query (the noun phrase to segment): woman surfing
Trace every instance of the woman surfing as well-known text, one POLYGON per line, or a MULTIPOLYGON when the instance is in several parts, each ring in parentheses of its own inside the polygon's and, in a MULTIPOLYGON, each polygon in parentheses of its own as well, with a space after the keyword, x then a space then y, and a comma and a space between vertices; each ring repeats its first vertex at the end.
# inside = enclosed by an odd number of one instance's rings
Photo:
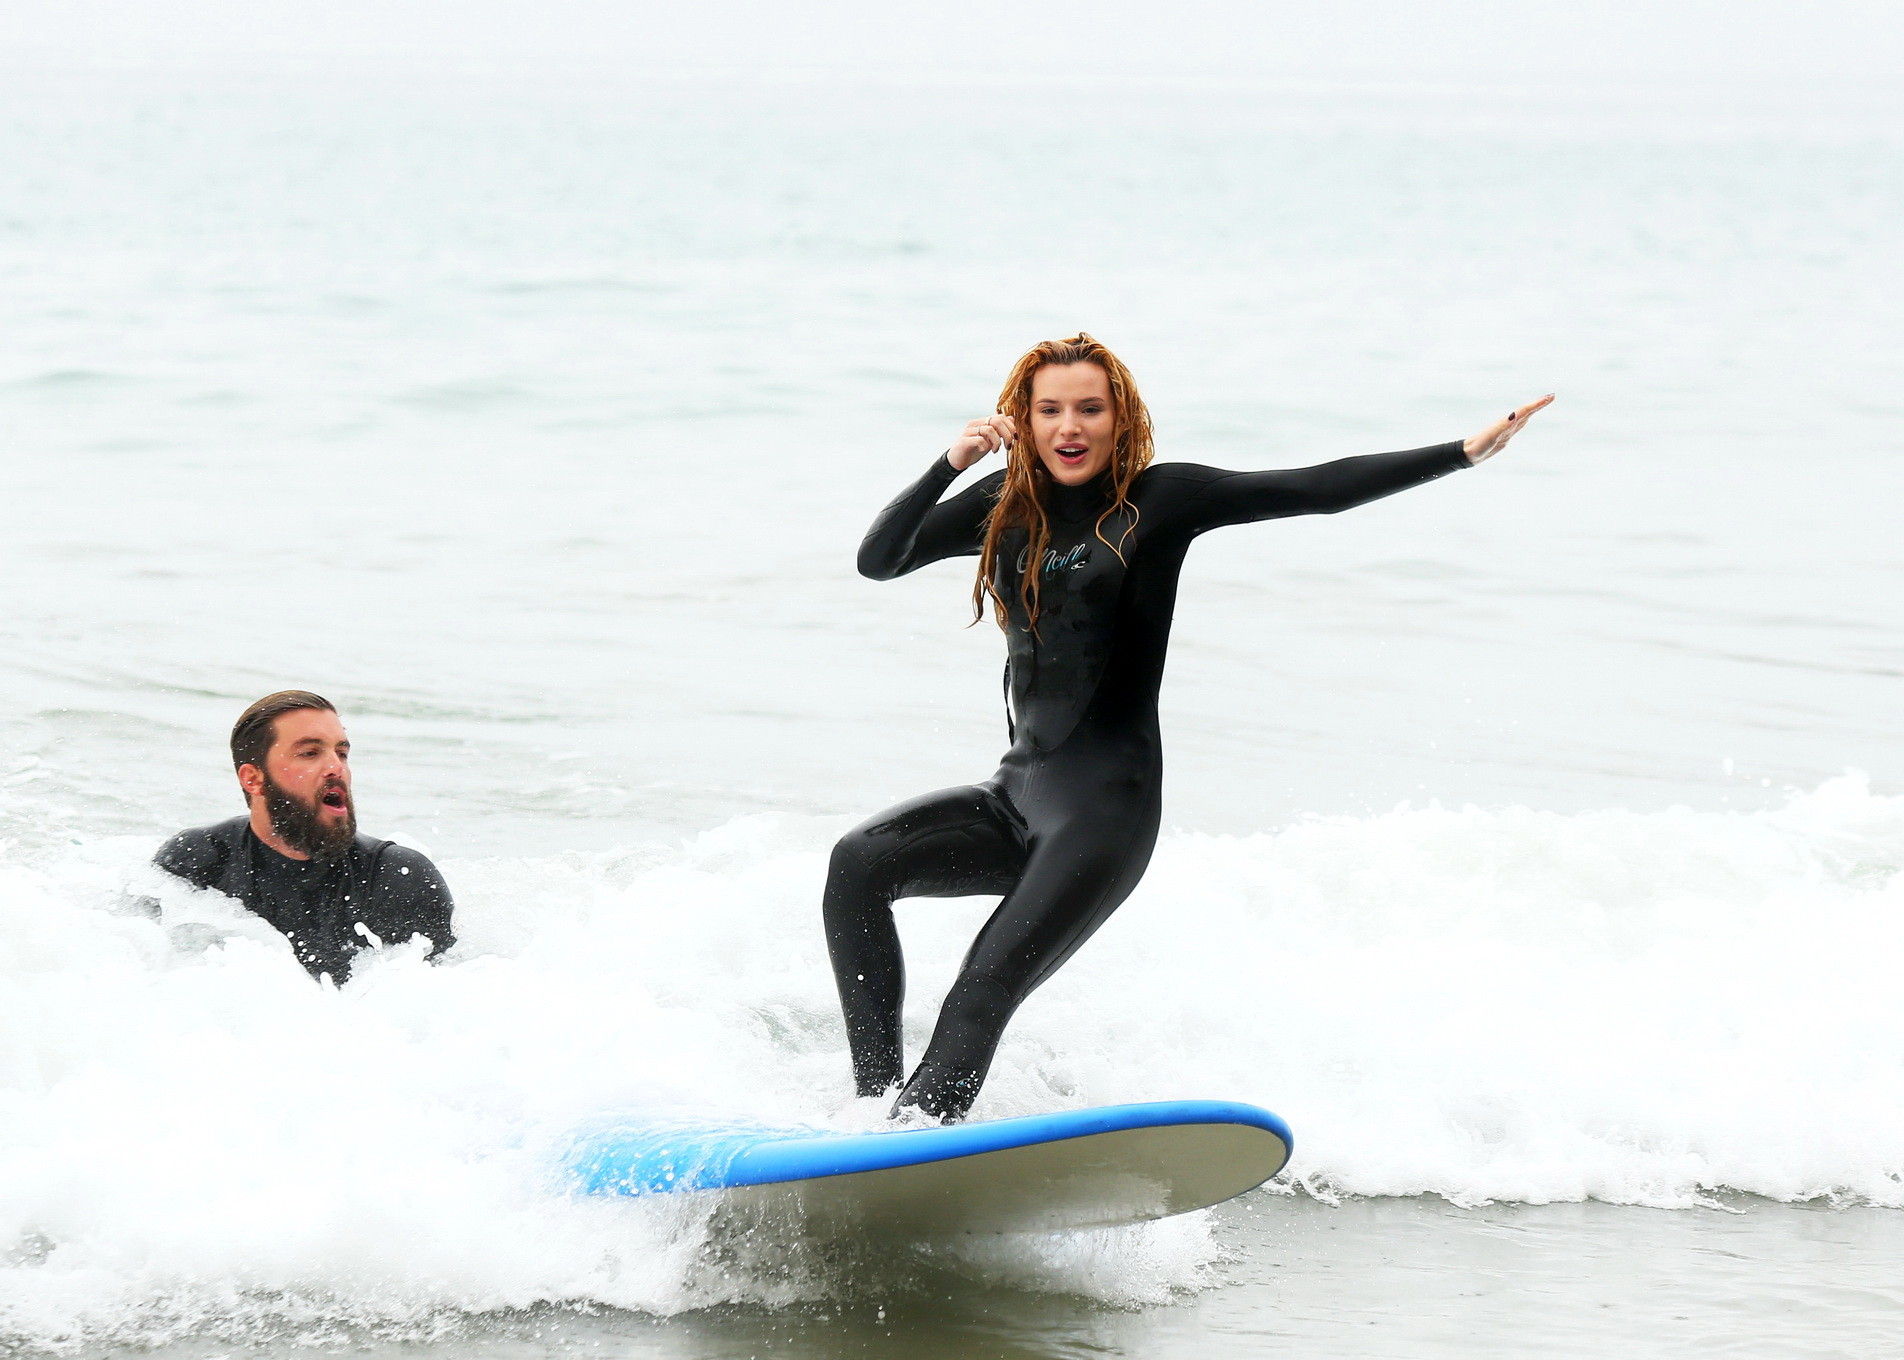
POLYGON ((941 1121, 960 1120, 974 1102, 1011 1014, 1123 903, 1144 874, 1160 824, 1162 757, 1157 708, 1180 567, 1194 537, 1219 526, 1348 509, 1473 465, 1498 452, 1552 396, 1519 408, 1471 438, 1412 451, 1355 457, 1295 470, 1234 472, 1185 463, 1153 464, 1152 423, 1129 370, 1104 346, 1083 334, 1037 345, 1014 365, 993 415, 973 420, 927 472, 879 514, 859 550, 861 574, 886 581, 947 557, 978 556, 974 614, 989 606, 1006 637, 1009 749, 989 781, 918 796, 880 814, 841 838, 832 856, 823 909, 828 947, 840 994, 859 1096, 876 1096, 901 1084, 904 967, 891 904, 901 897, 1003 894, 1002 902, 978 933, 947 996, 925 1054, 898 1095, 893 1114, 914 1110, 941 1121), (1007 466, 947 501, 938 500, 959 473, 1001 449, 1007 466))

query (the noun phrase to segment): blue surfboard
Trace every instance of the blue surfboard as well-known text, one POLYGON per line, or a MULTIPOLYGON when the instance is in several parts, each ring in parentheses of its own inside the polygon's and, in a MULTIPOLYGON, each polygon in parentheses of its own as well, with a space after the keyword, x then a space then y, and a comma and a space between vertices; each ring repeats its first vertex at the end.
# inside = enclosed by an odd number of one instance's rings
POLYGON ((720 1194, 724 1208, 743 1209, 819 1231, 877 1228, 921 1235, 1050 1231, 1129 1224, 1209 1207, 1261 1185, 1286 1165, 1294 1143, 1286 1122, 1265 1109, 1235 1102, 1179 1101, 1113 1106, 935 1128, 846 1133, 827 1130, 725 1126, 696 1121, 630 1121, 595 1129, 576 1141, 568 1164, 580 1190, 594 1195, 631 1196, 693 1192, 720 1194))

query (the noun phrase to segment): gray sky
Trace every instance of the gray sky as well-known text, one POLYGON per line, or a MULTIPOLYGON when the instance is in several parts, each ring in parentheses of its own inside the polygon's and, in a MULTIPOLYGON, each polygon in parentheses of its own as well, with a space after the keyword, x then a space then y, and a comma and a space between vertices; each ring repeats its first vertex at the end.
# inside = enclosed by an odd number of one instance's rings
POLYGON ((1135 74, 1407 79, 1418 83, 1495 82, 1524 86, 1554 79, 1897 82, 1904 67, 1904 4, 1894 0, 1593 0, 1574 4, 1493 0, 1050 0, 956 0, 951 4, 876 4, 826 0, 308 0, 7 0, 0 8, 0 65, 246 70, 295 65, 325 68, 514 73, 814 68, 893 75, 1030 74, 1069 79, 1135 74))

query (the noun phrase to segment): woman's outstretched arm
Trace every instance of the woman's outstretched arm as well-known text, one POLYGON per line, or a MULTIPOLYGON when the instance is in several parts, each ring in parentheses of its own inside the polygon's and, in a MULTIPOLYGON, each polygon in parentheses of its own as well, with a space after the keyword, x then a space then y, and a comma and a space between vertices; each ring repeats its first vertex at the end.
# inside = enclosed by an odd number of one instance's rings
POLYGON ((1252 472, 1226 472, 1204 468, 1201 485, 1186 505, 1193 530, 1295 515, 1338 513, 1473 465, 1499 452, 1530 418, 1554 399, 1551 395, 1515 410, 1471 438, 1415 450, 1353 457, 1305 468, 1252 472))
POLYGON ((861 574, 874 580, 890 580, 932 562, 951 557, 976 555, 981 549, 984 524, 991 507, 997 477, 988 478, 942 504, 937 500, 961 472, 995 449, 1010 445, 1011 425, 1008 417, 996 416, 973 421, 947 451, 921 477, 879 513, 861 544, 857 564, 861 574))

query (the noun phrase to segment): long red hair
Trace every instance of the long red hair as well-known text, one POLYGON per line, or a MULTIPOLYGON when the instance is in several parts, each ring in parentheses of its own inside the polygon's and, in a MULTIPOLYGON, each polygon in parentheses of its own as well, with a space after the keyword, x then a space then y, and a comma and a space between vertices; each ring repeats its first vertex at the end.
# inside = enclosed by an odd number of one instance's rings
POLYGON ((1109 349, 1083 331, 1069 339, 1041 342, 1016 362, 998 399, 997 410, 1012 418, 1017 435, 1008 453, 1004 479, 988 516, 973 595, 974 619, 982 617, 988 596, 1001 629, 1009 625, 1009 608, 994 582, 1002 538, 1011 530, 1024 528, 1030 541, 1019 583, 1019 596, 1034 631, 1038 620, 1041 565, 1051 537, 1044 503, 1051 479, 1036 451, 1029 421, 1034 376, 1046 366, 1091 363, 1101 368, 1108 378, 1114 418, 1114 445, 1110 464, 1113 498, 1095 525, 1096 536, 1121 557, 1129 525, 1114 544, 1104 536, 1103 523, 1129 506, 1128 495, 1133 482, 1154 456, 1153 424, 1130 371, 1109 349))

